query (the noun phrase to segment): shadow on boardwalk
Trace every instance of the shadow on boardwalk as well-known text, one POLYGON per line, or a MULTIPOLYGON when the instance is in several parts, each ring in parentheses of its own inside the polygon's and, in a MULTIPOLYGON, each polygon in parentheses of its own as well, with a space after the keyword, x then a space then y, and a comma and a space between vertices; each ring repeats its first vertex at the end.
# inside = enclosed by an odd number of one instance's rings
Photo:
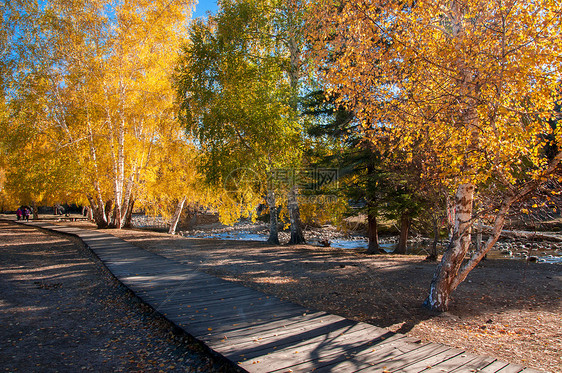
MULTIPOLYGON (((483 359, 460 350, 437 344, 418 345, 403 335, 390 335, 388 331, 367 324, 354 322, 337 316, 314 312, 296 305, 258 294, 253 290, 194 271, 195 266, 184 259, 182 263, 127 245, 102 233, 62 228, 54 228, 81 236, 86 243, 125 284, 175 323, 219 353, 247 370, 258 372, 289 368, 293 371, 354 371, 365 368, 369 370, 384 369, 421 371, 430 366, 441 367, 452 362, 463 369, 474 369, 500 363, 491 358, 483 359), (251 314, 239 311, 240 305, 251 305, 251 314), (236 297, 224 298, 224 292, 236 293, 236 297), (167 292, 174 292, 173 302, 167 292), (192 302, 199 303, 196 308, 192 302), (178 287, 184 287, 180 293, 178 287)), ((519 371, 524 369, 511 364, 513 371, 519 371)))

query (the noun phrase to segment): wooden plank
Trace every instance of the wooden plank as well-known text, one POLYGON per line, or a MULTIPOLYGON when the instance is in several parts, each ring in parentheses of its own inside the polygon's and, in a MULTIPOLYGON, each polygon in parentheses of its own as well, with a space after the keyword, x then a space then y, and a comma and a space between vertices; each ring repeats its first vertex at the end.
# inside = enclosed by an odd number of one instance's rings
POLYGON ((306 330, 332 323, 340 321, 345 319, 338 316, 327 314, 324 312, 315 312, 296 316, 291 318, 287 318, 277 321, 270 321, 261 323, 245 324, 244 323, 233 325, 233 327, 223 334, 221 334, 217 337, 213 335, 209 335, 205 336, 204 340, 209 343, 224 342, 225 339, 229 339, 234 343, 240 340, 247 340, 247 338, 251 338, 255 335, 270 335, 274 336, 286 330, 302 328, 306 330))
POLYGON ((477 358, 469 362, 464 366, 459 367, 455 372, 469 372, 479 371, 483 368, 495 362, 497 359, 492 357, 486 356, 478 356, 477 358))
MULTIPOLYGON (((263 294, 244 287, 243 289, 221 293, 223 292, 210 293, 206 298, 200 297, 197 293, 193 292, 188 293, 189 289, 185 289, 185 294, 181 292, 175 294, 173 301, 179 304, 188 302, 191 306, 196 306, 217 303, 227 304, 230 302, 234 302, 238 301, 246 302, 251 305, 257 302, 261 302, 266 299, 270 299, 263 294)), ((165 296, 165 292, 159 296, 165 296)))
MULTIPOLYGON (((196 326, 191 324, 185 314, 178 313, 176 314, 172 313, 165 316, 168 319, 185 330, 185 332, 206 343, 206 339, 211 338, 215 340, 220 338, 224 334, 241 327, 248 327, 265 324, 271 322, 282 321, 285 317, 279 317, 276 319, 272 318, 248 320, 244 321, 238 320, 234 322, 224 322, 214 328, 200 324, 196 326)), ((210 344, 208 345, 212 348, 210 344)))
MULTIPOLYGON (((190 290, 192 294, 199 293, 203 297, 207 294, 211 292, 221 292, 228 293, 228 291, 232 291, 234 289, 240 289, 244 288, 250 290, 251 288, 244 287, 240 285, 233 282, 225 281, 217 278, 209 277, 203 273, 199 272, 194 272, 198 277, 194 277, 190 284, 193 287, 190 290)), ((253 290, 256 294, 260 292, 253 290)))
POLYGON ((517 373, 522 372, 525 368, 526 367, 516 364, 509 364, 504 367, 496 371, 498 373, 517 373))
POLYGON ((121 278, 120 280, 125 283, 132 283, 145 286, 148 289, 156 287, 170 287, 175 286, 189 282, 189 276, 184 274, 178 274, 174 276, 165 276, 154 274, 147 275, 133 275, 121 278))
MULTIPOLYGON (((202 294, 189 280, 172 286, 162 286, 156 287, 151 285, 146 287, 144 291, 152 297, 156 298, 165 299, 172 296, 177 300, 176 304, 185 303, 189 302, 195 304, 202 303, 209 301, 222 299, 228 296, 234 297, 241 296, 255 297, 256 299, 260 298, 260 294, 251 289, 232 285, 223 286, 212 288, 215 290, 208 290, 202 294)), ((265 297, 261 294, 261 298, 265 297)))
POLYGON ((261 310, 244 309, 240 308, 224 310, 218 310, 208 309, 207 311, 196 313, 192 312, 188 307, 163 307, 161 312, 166 316, 171 314, 180 315, 184 315, 184 323, 190 326, 190 328, 196 328, 201 327, 205 329, 219 327, 223 324, 227 323, 236 323, 241 321, 250 322, 253 320, 266 320, 271 319, 275 320, 280 318, 293 317, 302 314, 301 308, 293 308, 287 307, 269 312, 261 310))
POLYGON ((285 372, 289 371, 296 372, 353 372, 362 359, 373 359, 372 355, 381 356, 391 356, 400 355, 420 347, 418 345, 401 341, 405 336, 396 334, 384 340, 365 340, 347 344, 336 341, 331 345, 321 345, 305 354, 297 353, 288 354, 284 351, 274 352, 268 355, 242 362, 238 365, 254 373, 269 372, 285 372))
POLYGON ((450 359, 444 361, 438 364, 433 365, 432 367, 422 371, 425 373, 459 372, 476 371, 479 367, 487 365, 491 363, 497 359, 486 357, 482 357, 475 355, 467 353, 463 353, 450 359))
POLYGON ((328 335, 350 335, 354 333, 361 333, 362 337, 367 337, 364 341, 373 341, 386 336, 386 340, 395 334, 373 327, 367 324, 361 323, 349 324, 346 319, 339 322, 317 326, 313 328, 302 328, 288 330, 283 333, 276 334, 265 337, 258 335, 251 337, 246 337, 245 341, 235 340, 225 340, 220 344, 214 344, 219 351, 226 356, 231 356, 235 357, 241 355, 248 359, 267 354, 274 350, 279 350, 283 348, 289 348, 308 344, 308 341, 328 335))
MULTIPOLYGON (((189 289, 185 289, 183 294, 175 296, 179 303, 188 301, 192 303, 204 302, 207 300, 222 299, 227 297, 248 296, 254 296, 255 299, 266 299, 262 292, 261 294, 252 289, 229 284, 214 284, 202 290, 193 284, 190 284, 191 288, 189 289)), ((274 299, 272 296, 267 299, 274 299)))
POLYGON ((381 367, 386 370, 397 371, 404 367, 418 362, 422 362, 431 357, 439 354, 450 349, 450 347, 439 344, 433 343, 429 343, 411 352, 407 353, 402 356, 392 359, 385 361, 380 362, 377 364, 371 366, 376 369, 381 367))
POLYGON ((480 369, 479 372, 484 373, 494 373, 507 366, 509 364, 508 363, 496 360, 490 364, 480 369))
MULTIPOLYGON (((157 273, 166 274, 172 272, 178 272, 180 271, 188 273, 193 272, 194 274, 199 272, 191 270, 187 267, 168 262, 164 260, 156 260, 152 258, 140 259, 131 259, 125 256, 121 258, 117 258, 113 256, 109 259, 104 261, 109 265, 128 265, 133 270, 140 272, 144 272, 149 271, 157 273)), ((130 253, 126 255, 135 255, 130 253)))
POLYGON ((379 350, 376 349, 365 351, 367 353, 354 354, 344 361, 324 366, 317 370, 317 372, 328 372, 332 371, 337 372, 376 371, 384 370, 385 371, 392 371, 397 369, 402 366, 420 361, 449 349, 448 347, 437 344, 431 344, 419 345, 406 343, 395 348, 379 350))
POLYGON ((127 277, 123 277, 123 280, 146 281, 147 285, 155 283, 164 284, 166 283, 175 284, 179 282, 187 282, 191 280, 196 275, 188 272, 182 271, 173 272, 162 274, 157 272, 153 273, 146 274, 132 275, 127 277))
POLYGON ((241 303, 251 306, 256 305, 261 303, 260 298, 256 299, 256 294, 236 291, 236 293, 232 295, 220 294, 211 294, 208 298, 208 300, 197 298, 193 298, 183 295, 178 296, 170 295, 165 298, 161 295, 157 297, 148 296, 155 301, 173 306, 186 306, 200 310, 205 308, 218 306, 227 309, 237 306, 241 303))
POLYGON ((123 277, 149 275, 159 275, 158 272, 164 272, 168 275, 190 275, 190 280, 197 278, 197 275, 188 271, 184 268, 176 268, 168 266, 162 265, 156 265, 155 267, 149 268, 147 265, 147 268, 135 266, 130 263, 122 262, 115 263, 108 263, 107 267, 111 269, 111 270, 120 271, 123 277))
POLYGON ((444 351, 428 357, 412 364, 408 363, 398 368, 395 368, 394 371, 398 371, 406 373, 415 373, 423 371, 429 368, 429 369, 435 365, 459 356, 463 355, 464 351, 459 349, 451 348, 444 351))
MULTIPOLYGON (((166 298, 172 296, 176 297, 183 296, 189 296, 192 291, 197 289, 192 288, 194 285, 189 280, 188 282, 177 286, 172 287, 152 288, 148 288, 142 292, 147 294, 155 298, 166 298)), ((214 291, 207 292, 212 297, 219 298, 221 295, 226 296, 226 294, 233 294, 235 297, 238 293, 234 288, 229 288, 230 292, 222 294, 214 291)), ((245 294, 249 294, 248 292, 245 294)), ((253 292, 250 294, 254 294, 253 292)))
POLYGON ((317 330, 327 330, 344 327, 351 327, 360 323, 338 317, 330 317, 333 315, 319 316, 314 316, 318 314, 312 313, 313 317, 306 313, 290 318, 283 319, 281 322, 275 322, 244 328, 239 328, 221 336, 220 340, 208 341, 212 343, 218 342, 223 343, 228 341, 229 344, 236 344, 242 346, 244 341, 252 340, 256 343, 266 343, 270 340, 294 334, 313 333, 317 330))
MULTIPOLYGON (((397 333, 395 336, 375 344, 372 348, 363 350, 356 350, 350 349, 342 353, 324 353, 317 359, 298 364, 290 367, 289 369, 294 372, 355 372, 357 368, 362 362, 370 365, 370 362, 405 354, 406 352, 414 350, 420 347, 420 345, 409 342, 409 338, 397 333)), ((286 372, 288 369, 279 369, 274 372, 286 372)))
POLYGON ((182 302, 189 301, 193 303, 202 302, 209 300, 215 299, 236 298, 240 296, 247 296, 251 299, 253 295, 253 303, 258 304, 278 302, 284 302, 277 297, 264 294, 253 289, 230 283, 213 284, 202 291, 197 285, 190 282, 192 288, 183 290, 185 291, 181 294, 176 296, 177 302, 182 302))
MULTIPOLYGON (((323 355, 330 353, 344 353, 349 350, 358 351, 370 350, 377 344, 387 342, 397 338, 394 333, 388 332, 384 335, 379 335, 377 330, 371 338, 369 331, 361 330, 344 333, 345 327, 316 337, 310 338, 302 342, 288 345, 282 345, 281 348, 271 348, 268 355, 261 353, 255 356, 244 354, 244 358, 249 360, 240 363, 240 366, 244 368, 251 366, 253 371, 257 364, 267 369, 273 370, 288 368, 298 364, 317 360, 323 355)), ((234 361, 235 359, 240 357, 241 353, 225 353, 224 356, 234 361)))
POLYGON ((181 308, 185 308, 186 310, 185 314, 192 314, 206 311, 206 309, 232 309, 234 303, 231 303, 225 300, 224 303, 220 303, 220 301, 212 302, 207 303, 209 304, 202 304, 195 306, 188 302, 179 304, 175 303, 171 303, 174 297, 170 297, 170 301, 167 299, 158 298, 156 299, 147 295, 142 295, 143 299, 145 299, 155 306, 159 309, 172 308, 176 307, 181 308))
POLYGON ((193 313, 203 314, 207 312, 213 312, 215 316, 219 316, 223 314, 227 314, 230 312, 237 311, 249 313, 272 312, 278 312, 282 310, 295 310, 302 314, 307 312, 308 310, 300 306, 289 303, 284 303, 277 301, 256 303, 250 306, 250 302, 245 302, 242 300, 234 299, 233 302, 229 302, 227 307, 222 302, 216 303, 206 303, 208 304, 201 303, 195 304, 188 301, 184 303, 168 303, 167 305, 170 309, 179 308, 190 308, 193 313))

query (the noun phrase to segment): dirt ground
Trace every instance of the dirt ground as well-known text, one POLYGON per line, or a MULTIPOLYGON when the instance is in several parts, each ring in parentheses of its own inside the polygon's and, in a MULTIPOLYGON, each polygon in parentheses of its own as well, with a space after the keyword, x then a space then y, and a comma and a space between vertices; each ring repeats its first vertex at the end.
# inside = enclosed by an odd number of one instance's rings
POLYGON ((83 371, 106 372, 218 372, 226 370, 220 361, 212 358, 204 348, 172 328, 171 324, 154 313, 116 281, 104 268, 77 240, 0 220, 0 371, 13 372, 74 372, 83 371))
POLYGON ((204 271, 257 289, 308 307, 326 311, 356 320, 365 321, 427 341, 442 343, 479 354, 493 356, 502 360, 552 372, 562 372, 562 265, 498 259, 484 261, 453 294, 450 312, 439 315, 432 314, 421 307, 437 264, 425 262, 424 257, 387 255, 367 256, 360 251, 302 246, 288 246, 274 247, 255 242, 192 239, 146 231, 124 230, 111 233, 146 249, 177 260, 198 264, 204 271))
MULTIPOLYGON (((194 239, 141 230, 107 230, 113 234, 146 249, 177 260, 199 265, 202 270, 226 279, 235 281, 308 307, 327 311, 356 320, 365 321, 427 341, 438 342, 477 353, 551 372, 562 372, 562 300, 562 265, 497 259, 484 261, 454 293, 450 312, 439 315, 432 314, 421 307, 436 265, 425 262, 421 256, 365 255, 360 251, 305 246, 267 246, 263 243, 194 239)), ((76 291, 82 302, 102 303, 99 307, 108 307, 100 300, 108 290, 94 287, 76 291)), ((18 264, 6 265, 2 259, 2 277, 6 270, 18 269, 18 264)), ((36 293, 47 292, 43 289, 34 289, 30 278, 26 286, 36 293)), ((112 325, 122 319, 114 316, 104 322, 112 325)), ((52 244, 46 244, 36 255, 49 251, 52 244)), ((72 223, 85 228, 94 228, 87 223, 72 223)), ((61 283, 65 275, 58 274, 55 283, 61 283)), ((72 260, 82 263, 86 259, 79 257, 72 260)), ((70 270, 53 268, 53 273, 70 270)), ((128 338, 140 338, 133 331, 128 338)), ((114 360, 121 356, 124 352, 113 356, 114 360)), ((152 338, 150 343, 155 344, 157 338, 152 338)), ((153 350, 144 344, 145 351, 153 350)), ((51 242, 42 237, 38 241, 51 242)), ((16 335, 8 338, 15 341, 16 335)), ((13 244, 15 250, 22 250, 13 244)))

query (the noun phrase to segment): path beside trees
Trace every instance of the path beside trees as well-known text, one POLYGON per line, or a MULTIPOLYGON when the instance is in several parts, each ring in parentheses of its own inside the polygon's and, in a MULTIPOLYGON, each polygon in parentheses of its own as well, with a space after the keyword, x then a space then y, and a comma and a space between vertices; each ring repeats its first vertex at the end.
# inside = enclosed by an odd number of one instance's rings
MULTIPOLYGON (((262 242, 191 239, 148 231, 132 230, 112 230, 108 232, 145 249, 180 262, 199 263, 200 269, 216 276, 239 283, 313 309, 317 309, 358 321, 363 321, 420 339, 424 342, 438 342, 481 355, 493 356, 501 360, 547 371, 557 372, 562 364, 562 331, 559 320, 562 313, 562 265, 535 263, 505 259, 492 259, 483 261, 457 290, 451 304, 450 311, 439 316, 420 307, 436 264, 424 261, 425 256, 407 255, 367 255, 358 250, 323 248, 304 245, 286 246, 268 246, 262 242)), ((82 228, 88 227, 83 223, 73 223, 82 228)))
POLYGON ((122 286, 77 242, 63 237, 45 233, 36 229, 0 221, 0 326, 0 341, 0 370, 32 372, 61 371, 91 371, 196 372, 200 371, 213 372, 223 371, 221 367, 208 356, 200 346, 179 335, 173 336, 169 322, 156 316, 139 302, 122 286))

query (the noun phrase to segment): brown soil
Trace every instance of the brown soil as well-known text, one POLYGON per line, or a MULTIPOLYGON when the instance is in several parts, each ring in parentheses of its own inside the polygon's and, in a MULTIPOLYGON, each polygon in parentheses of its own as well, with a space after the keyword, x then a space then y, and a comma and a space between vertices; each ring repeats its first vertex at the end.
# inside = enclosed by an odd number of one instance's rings
POLYGON ((221 371, 227 369, 209 355, 207 350, 172 328, 171 324, 157 315, 118 283, 92 255, 76 240, 0 220, 0 371, 15 372, 76 372, 80 371, 113 372, 121 371, 134 372, 198 372, 221 371))

